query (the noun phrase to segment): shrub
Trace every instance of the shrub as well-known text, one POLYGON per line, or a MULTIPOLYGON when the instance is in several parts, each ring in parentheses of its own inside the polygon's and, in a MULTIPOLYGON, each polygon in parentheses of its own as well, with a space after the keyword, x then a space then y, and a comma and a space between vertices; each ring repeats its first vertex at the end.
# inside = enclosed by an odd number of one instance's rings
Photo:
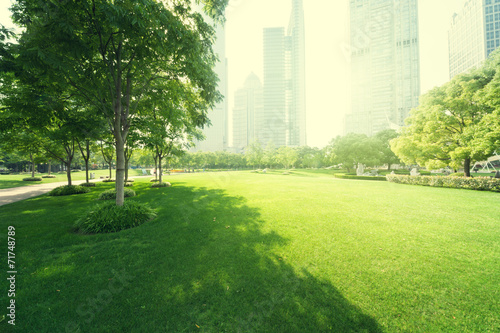
POLYGON ((46 175, 42 176, 42 178, 56 178, 56 176, 50 175, 46 175))
POLYGON ((153 178, 149 181, 152 182, 159 182, 159 179, 153 178))
MULTIPOLYGON (((116 189, 110 189, 103 192, 99 195, 98 200, 109 200, 116 199, 116 189)), ((124 196, 125 198, 130 197, 132 197, 136 195, 135 191, 134 191, 130 189, 124 188, 124 196)))
POLYGON ((392 175, 387 175, 387 180, 394 183, 427 186, 452 188, 499 192, 500 192, 500 179, 496 179, 488 177, 480 177, 472 178, 448 176, 414 176, 392 175))
POLYGON ((135 201, 126 201, 122 206, 118 206, 113 202, 109 202, 98 205, 89 211, 75 223, 75 230, 87 234, 98 233, 105 233, 116 232, 138 226, 155 218, 156 214, 153 209, 146 205, 135 201))
POLYGON ((103 182, 115 182, 115 180, 113 179, 104 179, 103 182))
POLYGON ((66 186, 62 186, 55 188, 49 192, 49 196, 64 196, 68 195, 81 194, 90 192, 90 189, 87 188, 82 186, 72 185, 64 185, 66 186))
POLYGON ((134 179, 127 179, 127 182, 134 182, 134 179))
POLYGON ((155 183, 151 185, 152 188, 167 187, 171 187, 171 184, 169 182, 165 182, 159 183, 160 182, 156 183, 155 183))
POLYGON ((97 185, 94 183, 81 183, 80 186, 89 187, 94 187, 97 185))
POLYGON ((386 179, 386 177, 382 176, 361 176, 346 174, 334 174, 334 177, 337 178, 343 179, 360 180, 364 180, 381 181, 385 181, 386 179))
POLYGON ((42 178, 40 177, 26 177, 28 178, 23 178, 23 181, 42 181, 42 178))

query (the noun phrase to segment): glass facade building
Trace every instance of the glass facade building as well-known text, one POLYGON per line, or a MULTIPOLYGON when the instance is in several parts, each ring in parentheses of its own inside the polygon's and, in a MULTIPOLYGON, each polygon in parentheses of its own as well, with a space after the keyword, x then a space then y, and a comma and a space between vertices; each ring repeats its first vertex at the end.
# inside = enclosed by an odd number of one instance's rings
POLYGON ((453 14, 451 27, 448 34, 449 42, 449 65, 450 79, 456 75, 474 67, 479 67, 484 60, 488 57, 490 53, 500 46, 500 0, 466 0, 463 8, 460 13, 453 14))
POLYGON ((226 150, 228 143, 228 102, 227 98, 228 88, 228 66, 225 48, 225 30, 223 25, 219 24, 216 27, 217 38, 215 44, 213 45, 214 53, 216 53, 220 59, 215 68, 215 71, 219 77, 218 88, 219 92, 224 96, 223 100, 216 105, 208 114, 208 116, 211 122, 211 126, 207 126, 203 129, 203 133, 205 136, 205 140, 201 141, 197 141, 191 151, 221 151, 226 150))
POLYGON ((292 0, 292 11, 287 32, 284 27, 266 28, 263 33, 264 69, 264 93, 263 97, 264 103, 264 114, 258 120, 257 138, 263 145, 270 141, 279 146, 301 146, 306 145, 306 110, 305 87, 305 39, 304 16, 302 0, 292 0))
POLYGON ((351 113, 346 116, 345 123, 345 133, 361 133, 371 136, 380 131, 391 128, 396 129, 404 125, 404 121, 408 116, 410 110, 418 105, 418 99, 420 95, 420 72, 418 18, 418 7, 417 0, 350 0, 350 13, 351 83, 351 113))
POLYGON ((233 146, 237 151, 241 151, 257 138, 258 123, 262 123, 264 114, 263 95, 263 88, 260 79, 252 72, 247 78, 243 87, 235 92, 233 112, 233 146))

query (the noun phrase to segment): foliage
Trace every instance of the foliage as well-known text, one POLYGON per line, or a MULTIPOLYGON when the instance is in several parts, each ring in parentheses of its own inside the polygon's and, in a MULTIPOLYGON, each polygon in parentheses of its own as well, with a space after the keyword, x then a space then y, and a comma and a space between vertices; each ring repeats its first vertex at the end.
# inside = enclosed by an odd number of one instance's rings
POLYGON ((435 187, 441 187, 476 190, 483 191, 489 191, 500 192, 500 180, 488 177, 479 177, 473 178, 467 177, 433 176, 417 176, 395 175, 387 175, 387 180, 390 182, 402 184, 419 185, 435 187))
POLYGON ((332 164, 341 164, 349 171, 359 163, 370 166, 374 166, 379 162, 376 149, 374 146, 374 141, 367 137, 366 135, 362 134, 349 133, 343 137, 339 136, 331 141, 327 149, 327 154, 329 158, 329 162, 332 164))
POLYGON ((23 181, 42 181, 42 178, 40 177, 26 177, 28 178, 23 178, 23 181))
POLYGON ((286 169, 293 167, 296 162, 298 158, 298 154, 296 150, 290 147, 286 146, 281 146, 283 147, 278 148, 276 156, 276 161, 280 164, 286 169))
POLYGON ((117 206, 113 202, 109 202, 98 205, 89 211, 75 223, 75 227, 76 231, 87 234, 108 233, 115 232, 136 227, 155 218, 158 215, 148 205, 135 201, 126 201, 123 206, 117 206))
POLYGON ((470 169, 474 162, 480 160, 484 160, 492 154, 486 149, 478 147, 478 136, 481 132, 483 127, 482 120, 485 116, 492 113, 493 109, 481 99, 482 89, 486 87, 492 79, 492 72, 483 69, 473 70, 456 76, 449 82, 430 91, 421 97, 420 106, 410 112, 410 117, 406 120, 407 126, 403 128, 400 137, 391 141, 391 147, 405 164, 418 164, 430 170, 450 166, 454 168, 464 167, 465 176, 470 176, 470 169))
POLYGON ((89 187, 95 187, 96 185, 96 183, 86 182, 84 183, 82 183, 78 186, 89 187))
MULTIPOLYGON (((99 195, 98 200, 109 200, 116 199, 116 189, 110 189, 103 192, 99 195)), ((124 196, 125 198, 130 197, 132 197, 136 195, 135 191, 134 191, 130 189, 124 188, 124 196)))
POLYGON ((259 141, 255 141, 251 143, 250 144, 250 145, 245 148, 245 157, 247 161, 248 165, 255 167, 257 166, 261 166, 263 161, 264 153, 263 149, 259 141))
MULTIPOLYGON (((105 118, 116 149, 117 205, 123 205, 123 196, 125 165, 125 148, 128 136, 135 126, 133 121, 139 117, 146 118, 152 116, 146 112, 139 116, 144 97, 155 93, 154 83, 183 82, 199 102, 196 109, 197 126, 208 122, 207 113, 222 97, 217 90, 217 77, 213 69, 217 60, 212 48, 215 37, 213 26, 207 23, 202 15, 191 6, 192 1, 182 0, 175 3, 151 0, 132 1, 85 0, 81 1, 19 1, 13 8, 13 20, 27 30, 21 37, 18 50, 20 55, 17 61, 34 72, 43 72, 46 82, 50 82, 52 97, 57 96, 55 92, 58 88, 64 91, 71 90, 71 98, 79 102, 72 105, 85 104, 101 118, 105 118)), ((207 15, 214 20, 222 20, 227 0, 203 0, 203 7, 207 15)), ((165 100, 169 99, 170 92, 166 92, 165 100)))
POLYGON ((72 185, 64 185, 66 186, 62 186, 55 188, 48 193, 49 196, 65 196, 69 195, 82 194, 90 192, 90 191, 91 190, 84 186, 72 185))
POLYGON ((56 176, 52 175, 46 175, 42 176, 42 178, 56 178, 56 176))
POLYGON ((336 178, 343 179, 362 180, 382 181, 386 181, 386 177, 380 176, 361 176, 345 174, 337 173, 333 175, 336 178))

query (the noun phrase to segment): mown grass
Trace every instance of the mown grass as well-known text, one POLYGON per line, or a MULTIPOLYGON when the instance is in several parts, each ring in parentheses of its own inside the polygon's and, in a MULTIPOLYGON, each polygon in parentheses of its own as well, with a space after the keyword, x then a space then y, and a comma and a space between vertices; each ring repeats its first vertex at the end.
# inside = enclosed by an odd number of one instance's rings
MULTIPOLYGON (((16 226, 17 306, 16 329, 28 332, 73 332, 78 327, 84 332, 327 332, 494 332, 500 330, 500 272, 498 268, 500 255, 499 194, 399 185, 386 182, 371 182, 334 179, 330 174, 296 170, 289 175, 241 172, 195 174, 166 177, 173 187, 152 189, 147 179, 135 182, 136 197, 125 199, 146 202, 159 213, 157 218, 139 227, 112 234, 80 235, 71 232, 74 221, 96 202, 97 195, 114 184, 99 184, 91 193, 66 197, 40 197, 0 207, 0 226, 4 240, 8 225, 16 226)), ((7 304, 7 293, 0 293, 0 304, 7 304)), ((10 328, 4 320, 0 325, 1 332, 10 328)), ((9 289, 4 279, 1 290, 9 289)))
MULTIPOLYGON (((56 178, 42 178, 42 181, 31 182, 27 181, 23 181, 23 178, 31 177, 31 173, 0 175, 0 189, 12 188, 17 187, 26 186, 44 183, 67 182, 67 177, 66 172, 62 173, 52 173, 50 174, 56 178)), ((80 171, 76 172, 72 172, 72 181, 82 180, 86 179, 85 171, 80 171)), ((96 170, 90 172, 95 173, 97 179, 101 176, 109 176, 109 170, 96 170)), ((129 177, 136 176, 142 176, 142 171, 138 169, 129 169, 129 177)), ((35 177, 41 177, 48 174, 46 173, 36 173, 35 177)), ((113 169, 112 174, 114 178, 115 173, 113 169)))

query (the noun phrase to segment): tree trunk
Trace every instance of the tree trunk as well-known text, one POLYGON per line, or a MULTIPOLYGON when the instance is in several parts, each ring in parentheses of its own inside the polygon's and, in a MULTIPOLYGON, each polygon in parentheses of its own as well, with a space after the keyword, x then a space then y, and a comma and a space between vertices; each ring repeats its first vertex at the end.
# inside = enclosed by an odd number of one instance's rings
POLYGON ((30 153, 31 167, 31 171, 32 177, 34 177, 35 171, 34 164, 34 160, 33 155, 34 154, 30 153))
POLYGON ((158 157, 159 163, 158 165, 159 169, 157 169, 157 174, 159 174, 159 183, 163 182, 162 181, 162 157, 160 154, 158 157))
POLYGON ((48 174, 50 177, 51 173, 51 159, 49 159, 48 164, 48 174))
POLYGON ((71 186, 72 185, 71 166, 71 161, 69 161, 66 165, 67 169, 66 172, 67 174, 68 186, 71 186))
POLYGON ((124 202, 124 198, 125 162, 124 139, 123 141, 121 137, 121 133, 115 133, 116 147, 116 169, 115 173, 116 181, 116 206, 123 206, 124 202))
POLYGON ((469 177, 471 176, 470 173, 471 160, 470 158, 466 158, 464 161, 464 173, 465 177, 469 177))
POLYGON ((127 182, 128 180, 128 175, 129 163, 129 159, 126 158, 125 161, 124 179, 124 182, 127 182))
POLYGON ((109 165, 108 169, 109 167, 109 179, 112 179, 112 162, 110 162, 109 165))

